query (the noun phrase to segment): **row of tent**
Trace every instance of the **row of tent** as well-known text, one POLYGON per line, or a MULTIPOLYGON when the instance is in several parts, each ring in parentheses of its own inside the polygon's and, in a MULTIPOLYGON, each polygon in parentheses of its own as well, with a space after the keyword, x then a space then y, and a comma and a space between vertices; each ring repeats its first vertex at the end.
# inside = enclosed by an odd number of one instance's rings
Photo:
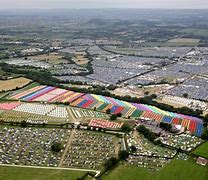
POLYGON ((10 99, 20 99, 26 101, 33 101, 56 102, 69 102, 71 106, 73 106, 87 109, 91 109, 103 112, 106 112, 108 109, 113 114, 121 113, 124 117, 130 117, 147 119, 152 120, 159 122, 164 122, 183 126, 192 133, 198 136, 201 136, 203 131, 203 122, 201 119, 194 117, 171 112, 165 111, 153 106, 143 104, 131 103, 113 98, 94 94, 88 94, 80 93, 58 88, 53 87, 49 86, 37 86, 19 93, 13 95, 10 99))
POLYGON ((109 97, 105 97, 100 95, 91 94, 87 94, 70 103, 72 106, 89 109, 95 109, 102 112, 106 112, 109 108, 112 114, 115 114, 120 113, 125 117, 132 117, 145 119, 152 120, 159 122, 163 122, 178 125, 180 125, 188 130, 193 134, 197 136, 201 136, 203 131, 203 122, 201 119, 190 116, 164 111, 156 107, 143 104, 130 103, 109 97))

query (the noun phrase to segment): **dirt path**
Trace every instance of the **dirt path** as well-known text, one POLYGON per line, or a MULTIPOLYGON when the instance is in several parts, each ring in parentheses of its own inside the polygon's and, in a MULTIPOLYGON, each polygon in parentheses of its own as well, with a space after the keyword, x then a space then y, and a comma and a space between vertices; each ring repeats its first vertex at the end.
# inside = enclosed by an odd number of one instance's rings
POLYGON ((62 167, 64 159, 64 158, 71 143, 72 143, 75 132, 75 129, 72 129, 71 133, 66 146, 64 152, 62 156, 58 167, 62 167))
MULTIPOLYGON (((136 130, 133 132, 133 136, 137 142, 139 146, 143 147, 144 148, 148 149, 147 145, 143 144, 141 144, 140 137, 136 130)), ((150 143, 151 143, 151 142, 150 141, 150 143)))
POLYGON ((134 134, 132 134, 136 141, 137 141, 138 145, 142 146, 144 145, 141 145, 139 138, 139 136, 136 131, 135 129, 133 133, 134 134))
POLYGON ((77 121, 72 112, 70 108, 68 106, 67 108, 68 114, 70 115, 69 118, 69 122, 70 120, 73 124, 73 122, 77 122, 77 121))
POLYGON ((115 147, 115 154, 117 158, 119 153, 119 152, 121 148, 121 146, 118 142, 120 141, 116 140, 114 143, 115 147))

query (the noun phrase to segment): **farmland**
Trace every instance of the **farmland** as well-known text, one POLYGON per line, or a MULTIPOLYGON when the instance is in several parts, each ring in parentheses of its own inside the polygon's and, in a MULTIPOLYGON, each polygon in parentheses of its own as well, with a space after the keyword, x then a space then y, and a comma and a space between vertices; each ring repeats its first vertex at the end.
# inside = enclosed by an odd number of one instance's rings
POLYGON ((75 55, 74 59, 73 57, 72 60, 73 61, 78 65, 86 65, 89 61, 85 56, 81 55, 75 55))
POLYGON ((31 82, 31 80, 23 77, 19 77, 21 78, 17 78, 8 80, 0 80, 0 91, 4 91, 13 90, 17 88, 20 88, 26 85, 31 82))
POLYGON ((174 39, 168 40, 167 43, 173 44, 177 44, 190 46, 191 44, 191 46, 198 45, 198 44, 200 41, 200 39, 185 38, 176 38, 174 39))
POLYGON ((68 63, 68 61, 63 58, 64 57, 57 53, 50 53, 48 54, 39 55, 33 56, 29 56, 28 59, 31 60, 38 61, 42 61, 56 65, 59 64, 64 63, 68 63))

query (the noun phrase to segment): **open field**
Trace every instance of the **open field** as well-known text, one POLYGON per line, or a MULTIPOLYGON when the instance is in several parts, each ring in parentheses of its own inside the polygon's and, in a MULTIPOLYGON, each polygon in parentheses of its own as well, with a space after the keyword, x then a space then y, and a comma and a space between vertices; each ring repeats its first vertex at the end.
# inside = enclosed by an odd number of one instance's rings
POLYGON ((9 92, 3 92, 1 93, 0 94, 0 99, 7 95, 9 92))
MULTIPOLYGON (((4 77, 10 77, 8 78, 14 77, 12 78, 17 77, 21 76, 21 74, 16 74, 8 72, 3 71, 1 67, 0 68, 0 77, 1 75, 3 80, 4 77)), ((1 81, 1 80, 0 79, 0 81, 1 81)))
POLYGON ((193 28, 188 28, 184 29, 180 32, 193 35, 197 36, 201 36, 206 37, 208 34, 207 29, 203 29, 193 28))
POLYGON ((85 56, 81 55, 76 55, 76 57, 71 59, 78 65, 84 65, 88 63, 89 61, 85 56))
POLYGON ((92 86, 90 85, 83 85, 69 84, 61 84, 66 87, 70 87, 83 88, 91 88, 92 90, 92 86))
POLYGON ((0 83, 0 91, 5 91, 12 90, 18 87, 19 88, 24 86, 31 82, 32 80, 22 77, 18 78, 9 80, 3 80, 5 81, 1 80, 0 83))
POLYGON ((134 54, 138 52, 138 49, 130 48, 121 47, 111 46, 105 46, 105 49, 111 51, 119 53, 130 54, 134 54))
POLYGON ((45 54, 41 55, 33 56, 28 57, 28 59, 30 59, 38 61, 43 61, 48 62, 55 65, 58 64, 63 63, 67 63, 68 61, 63 59, 63 56, 62 56, 57 53, 51 53, 49 54, 45 54))
POLYGON ((109 92, 113 93, 111 94, 126 96, 124 95, 129 95, 134 96, 140 98, 140 97, 144 97, 146 94, 147 93, 149 95, 153 94, 160 95, 161 92, 165 92, 172 86, 166 85, 151 85, 147 86, 140 87, 134 86, 128 86, 120 88, 116 88, 115 90, 109 92))
POLYGON ((195 150, 193 152, 194 154, 208 158, 208 142, 205 143, 200 146, 195 150))
MULTIPOLYGON (((35 82, 31 83, 24 87, 20 89, 15 91, 15 93, 20 93, 24 91, 26 91, 30 89, 40 85, 41 84, 36 83, 38 82, 35 82)), ((10 95, 9 95, 5 97, 10 97, 10 95)))
POLYGON ((37 82, 34 82, 30 84, 29 85, 24 87, 25 88, 21 88, 19 91, 15 91, 18 92, 22 91, 20 92, 28 90, 39 85, 37 82))
POLYGON ((157 102, 160 103, 164 103, 172 106, 176 108, 179 108, 184 106, 174 103, 168 102, 164 102, 164 101, 160 99, 156 99, 157 102))
POLYGON ((65 179, 75 180, 80 177, 84 175, 87 172, 76 171, 66 170, 44 169, 34 168, 10 167, 0 166, 0 178, 1 180, 5 179, 10 180, 16 179, 14 180, 29 180, 27 179, 34 180, 50 180, 54 178, 54 179, 59 180, 67 180, 65 179))
POLYGON ((200 41, 200 39, 186 38, 173 38, 175 39, 171 39, 166 42, 168 43, 172 43, 180 45, 197 45, 200 41))
POLYGON ((143 179, 148 180, 166 180, 168 176, 168 180, 177 180, 175 179, 182 180, 206 180, 208 175, 208 168, 199 165, 194 163, 193 160, 184 161, 182 160, 176 160, 174 159, 166 166, 161 170, 157 172, 153 173, 155 172, 148 171, 143 168, 141 168, 133 166, 129 166, 121 165, 108 174, 103 176, 103 180, 124 180, 128 179, 143 180, 143 179))

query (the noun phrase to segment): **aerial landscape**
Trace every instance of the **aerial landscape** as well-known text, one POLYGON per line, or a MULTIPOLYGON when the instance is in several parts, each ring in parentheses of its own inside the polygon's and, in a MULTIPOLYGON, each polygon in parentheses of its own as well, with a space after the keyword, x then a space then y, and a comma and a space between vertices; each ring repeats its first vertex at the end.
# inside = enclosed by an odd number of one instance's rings
POLYGON ((199 0, 200 7, 191 1, 170 0, 171 9, 167 7, 163 0, 145 2, 131 0, 127 6, 123 0, 116 0, 113 5, 107 0, 105 4, 98 0, 88 2, 56 0, 50 4, 47 0, 41 6, 39 1, 8 1, 0 0, 2 7, 0 7, 0 180, 93 180, 167 180, 208 180, 208 3, 203 0, 199 0), (144 3, 141 7, 139 2, 144 3))

